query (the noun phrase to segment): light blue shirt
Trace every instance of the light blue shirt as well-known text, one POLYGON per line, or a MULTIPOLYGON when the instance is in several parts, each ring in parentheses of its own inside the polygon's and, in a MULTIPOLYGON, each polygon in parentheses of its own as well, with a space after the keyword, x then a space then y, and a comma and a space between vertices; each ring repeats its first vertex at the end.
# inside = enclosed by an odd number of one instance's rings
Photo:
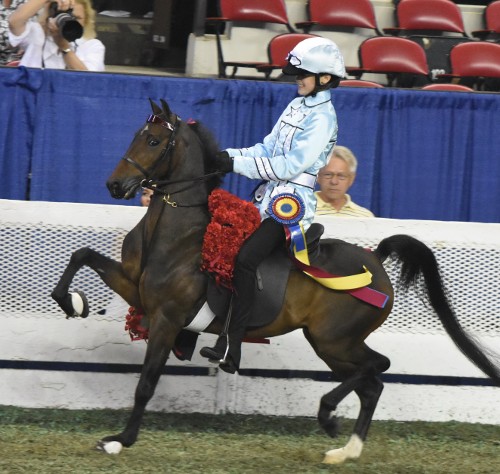
POLYGON ((254 197, 262 219, 269 217, 267 210, 270 200, 277 194, 285 192, 297 194, 301 197, 305 205, 305 214, 301 222, 306 230, 313 221, 316 205, 316 198, 314 194, 314 185, 319 170, 326 165, 328 155, 336 143, 338 127, 336 113, 331 101, 330 90, 318 92, 315 97, 298 97, 291 101, 278 120, 270 134, 264 138, 263 142, 248 148, 226 150, 234 159, 234 172, 252 179, 261 179, 266 182, 258 188, 254 197))

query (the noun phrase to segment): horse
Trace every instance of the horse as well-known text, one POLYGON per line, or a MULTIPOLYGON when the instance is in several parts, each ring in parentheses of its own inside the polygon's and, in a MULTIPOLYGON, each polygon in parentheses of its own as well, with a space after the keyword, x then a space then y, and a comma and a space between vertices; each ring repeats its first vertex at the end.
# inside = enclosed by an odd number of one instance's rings
MULTIPOLYGON (((124 237, 121 262, 113 260, 89 248, 81 248, 74 253, 51 295, 69 317, 88 316, 88 303, 83 291, 69 293, 71 281, 78 270, 85 266, 94 270, 106 285, 132 305, 143 310, 149 321, 149 338, 140 377, 135 392, 133 408, 123 432, 101 438, 95 447, 107 453, 117 453, 136 442, 144 413, 177 338, 194 317, 207 298, 208 274, 200 270, 201 252, 205 231, 210 220, 207 202, 210 193, 220 186, 221 176, 214 167, 214 155, 219 149, 212 133, 202 124, 182 121, 162 98, 159 105, 150 100, 152 113, 137 132, 125 153, 106 183, 112 197, 119 199, 130 199, 142 185, 154 188, 154 194, 144 218, 124 237)), ((380 375, 390 367, 390 359, 367 346, 364 339, 385 322, 391 311, 394 299, 393 285, 382 264, 389 257, 401 263, 401 271, 396 284, 405 291, 412 287, 422 290, 447 332, 458 348, 496 384, 500 384, 500 372, 497 362, 470 336, 462 329, 450 305, 434 253, 421 241, 406 235, 393 235, 380 241, 376 249, 371 251, 337 239, 321 239, 319 245, 321 262, 339 275, 351 275, 366 266, 372 274, 371 288, 388 296, 385 307, 371 305, 354 297, 347 292, 326 288, 301 271, 290 272, 282 307, 273 321, 262 326, 248 328, 246 337, 269 338, 300 329, 318 357, 327 364, 337 385, 320 398, 317 420, 324 431, 333 438, 338 434, 337 405, 349 394, 354 391, 360 400, 360 408, 350 439, 344 447, 326 451, 323 463, 337 464, 360 456, 383 386, 380 375)), ((215 318, 203 332, 218 334, 222 331, 224 322, 215 318)))

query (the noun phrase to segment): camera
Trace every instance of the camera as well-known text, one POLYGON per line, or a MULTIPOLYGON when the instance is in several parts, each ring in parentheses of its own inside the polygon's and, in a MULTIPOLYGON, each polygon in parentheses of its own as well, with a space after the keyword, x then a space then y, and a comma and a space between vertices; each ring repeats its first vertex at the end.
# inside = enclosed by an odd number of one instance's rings
POLYGON ((80 38, 83 34, 83 28, 76 18, 72 13, 72 9, 65 11, 58 11, 58 2, 52 2, 49 7, 49 17, 54 19, 57 26, 63 38, 70 42, 72 42, 80 38))

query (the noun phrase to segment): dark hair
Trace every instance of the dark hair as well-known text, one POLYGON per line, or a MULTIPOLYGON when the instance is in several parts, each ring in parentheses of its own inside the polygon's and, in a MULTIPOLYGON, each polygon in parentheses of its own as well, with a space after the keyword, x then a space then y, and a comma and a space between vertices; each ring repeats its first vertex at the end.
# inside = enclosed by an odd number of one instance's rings
POLYGON ((314 90, 313 94, 316 94, 317 92, 326 90, 338 87, 340 83, 341 79, 340 77, 333 75, 329 73, 318 73, 320 74, 316 74, 316 86, 314 90), (331 76, 330 80, 326 83, 322 85, 321 83, 320 85, 320 77, 321 75, 325 75, 328 74, 331 76))

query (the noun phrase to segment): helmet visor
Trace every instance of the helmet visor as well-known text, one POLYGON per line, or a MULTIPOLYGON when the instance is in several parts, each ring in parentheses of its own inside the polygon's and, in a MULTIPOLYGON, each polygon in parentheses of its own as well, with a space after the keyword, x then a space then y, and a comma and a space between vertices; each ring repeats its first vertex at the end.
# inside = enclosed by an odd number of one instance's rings
POLYGON ((314 74, 310 72, 300 68, 298 68, 290 64, 287 64, 282 70, 283 74, 288 75, 302 75, 306 76, 308 75, 312 75, 314 74))
POLYGON ((284 75, 307 75, 314 74, 306 70, 299 67, 301 64, 301 60, 297 57, 291 53, 287 55, 287 65, 281 69, 284 75))

